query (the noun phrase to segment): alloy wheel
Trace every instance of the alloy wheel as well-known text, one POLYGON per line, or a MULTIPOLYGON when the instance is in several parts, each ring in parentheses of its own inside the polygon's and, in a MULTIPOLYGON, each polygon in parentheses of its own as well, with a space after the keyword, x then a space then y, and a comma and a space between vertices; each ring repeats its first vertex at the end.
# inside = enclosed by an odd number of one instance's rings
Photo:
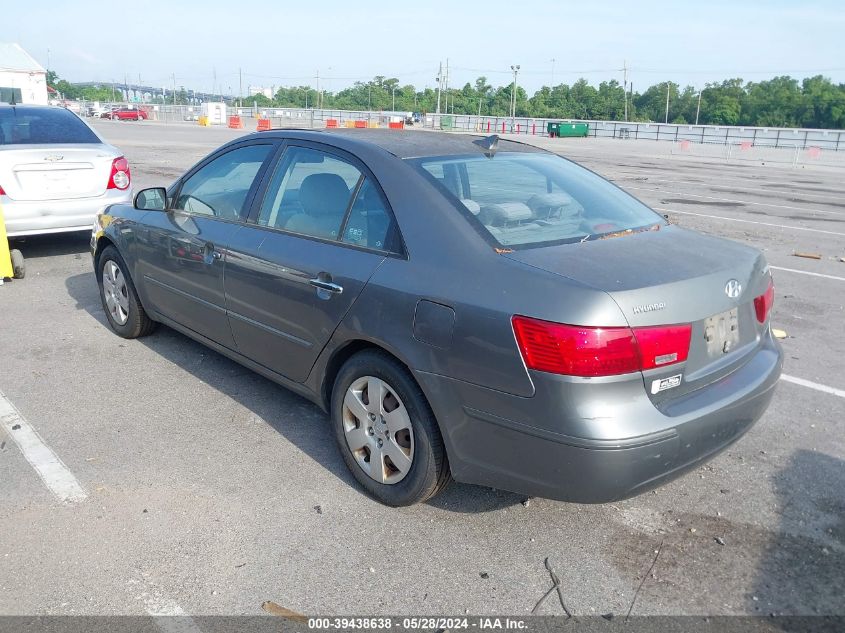
POLYGON ((124 325, 128 321, 129 313, 129 303, 128 290, 125 277, 117 263, 112 260, 105 261, 103 269, 102 282, 103 292, 107 308, 113 320, 119 325, 124 325))

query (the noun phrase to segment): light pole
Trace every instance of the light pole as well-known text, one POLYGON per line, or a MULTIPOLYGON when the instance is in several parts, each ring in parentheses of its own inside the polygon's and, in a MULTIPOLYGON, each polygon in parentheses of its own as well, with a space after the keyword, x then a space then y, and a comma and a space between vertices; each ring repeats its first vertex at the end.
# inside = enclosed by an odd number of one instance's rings
POLYGON ((665 118, 665 123, 669 124, 668 123, 669 105, 670 94, 670 90, 671 82, 667 82, 667 93, 666 97, 665 118))
POLYGON ((557 59, 553 58, 549 61, 551 61, 551 87, 553 90, 554 86, 555 64, 556 60, 557 59))
POLYGON ((699 90, 697 105, 695 123, 695 125, 698 125, 699 121, 699 117, 701 105, 701 100, 703 89, 699 90))
POLYGON ((395 105, 395 94, 396 88, 395 84, 392 88, 392 109, 395 113, 396 110, 395 105))
POLYGON ((511 111, 512 125, 515 119, 516 98, 517 80, 518 73, 520 69, 520 65, 511 65, 511 69, 513 73, 512 103, 511 111))

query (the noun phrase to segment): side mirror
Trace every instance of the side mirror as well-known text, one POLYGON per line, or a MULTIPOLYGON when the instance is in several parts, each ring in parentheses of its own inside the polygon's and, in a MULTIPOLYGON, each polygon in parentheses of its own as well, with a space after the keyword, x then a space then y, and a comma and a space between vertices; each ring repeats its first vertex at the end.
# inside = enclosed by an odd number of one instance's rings
POLYGON ((166 189, 161 187, 150 188, 144 189, 137 193, 134 200, 134 208, 141 210, 155 210, 162 211, 166 209, 166 204, 167 196, 166 189))

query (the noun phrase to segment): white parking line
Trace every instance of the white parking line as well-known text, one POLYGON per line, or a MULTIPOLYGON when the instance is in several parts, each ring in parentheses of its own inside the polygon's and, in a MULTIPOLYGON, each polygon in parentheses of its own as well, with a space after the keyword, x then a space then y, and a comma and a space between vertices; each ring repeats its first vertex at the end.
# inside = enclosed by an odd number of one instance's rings
POLYGON ((770 269, 788 272, 808 275, 833 280, 841 281, 845 281, 845 277, 841 277, 819 273, 788 268, 770 265, 769 267, 770 269))
POLYGON ((140 596, 144 599, 146 611, 149 615, 154 617, 155 624, 164 633, 203 633, 190 616, 186 615, 182 608, 173 600, 155 595, 145 593, 140 596))
POLYGON ((782 374, 781 379, 785 381, 826 393, 831 394, 845 399, 845 390, 838 389, 793 376, 784 374, 782 374))
MULTIPOLYGON (((747 192, 758 192, 766 194, 782 194, 791 196, 795 196, 819 198, 826 200, 840 200, 840 196, 832 194, 814 193, 808 192, 803 189, 797 189, 793 191, 760 187, 752 187, 747 185, 748 179, 737 180, 719 175, 720 182, 732 181, 732 184, 717 184, 710 182, 706 182, 648 177, 647 183, 660 182, 671 184, 690 185, 706 188, 736 189, 740 189, 747 192)), ((640 174, 632 173, 628 175, 630 179, 640 178, 640 174)), ((644 182, 638 180, 635 182, 644 182)))
POLYGON ((811 213, 816 213, 838 215, 842 215, 842 212, 816 209, 810 209, 788 205, 758 202, 697 194, 686 192, 678 192, 657 188, 638 187, 626 186, 626 189, 641 191, 649 191, 663 194, 683 196, 726 202, 736 204, 759 206, 811 213))
POLYGON ((820 233, 845 237, 845 233, 825 230, 801 227, 756 221, 706 214, 678 210, 660 207, 651 207, 654 209, 660 211, 694 216, 705 217, 722 220, 754 224, 801 231, 820 233))
POLYGON ((46 445, 37 432, 24 418, 4 394, 0 391, 0 423, 7 433, 17 445, 26 459, 35 470, 49 490, 61 500, 68 502, 82 501, 88 496, 78 481, 57 455, 46 445))

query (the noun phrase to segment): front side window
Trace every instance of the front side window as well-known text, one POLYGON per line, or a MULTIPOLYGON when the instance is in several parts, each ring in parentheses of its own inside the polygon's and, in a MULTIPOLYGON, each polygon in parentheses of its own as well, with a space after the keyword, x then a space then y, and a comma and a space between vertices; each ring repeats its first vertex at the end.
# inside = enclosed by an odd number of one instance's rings
POLYGON ((475 155, 415 159, 411 160, 426 176, 438 184, 447 196, 453 197, 468 217, 475 217, 474 224, 497 245, 508 248, 522 248, 595 239, 612 234, 639 230, 666 223, 664 219, 646 206, 594 173, 558 156, 539 153, 502 152, 490 157, 475 155))
POLYGON ((285 154, 271 180, 258 217, 258 224, 319 238, 337 239, 353 194, 362 176, 360 171, 350 163, 321 151, 309 148, 291 147, 285 154))
POLYGON ((173 207, 174 209, 229 220, 240 219, 244 211, 244 206, 249 192, 263 163, 272 149, 273 145, 249 145, 232 150, 216 158, 201 168, 184 182, 173 207))

